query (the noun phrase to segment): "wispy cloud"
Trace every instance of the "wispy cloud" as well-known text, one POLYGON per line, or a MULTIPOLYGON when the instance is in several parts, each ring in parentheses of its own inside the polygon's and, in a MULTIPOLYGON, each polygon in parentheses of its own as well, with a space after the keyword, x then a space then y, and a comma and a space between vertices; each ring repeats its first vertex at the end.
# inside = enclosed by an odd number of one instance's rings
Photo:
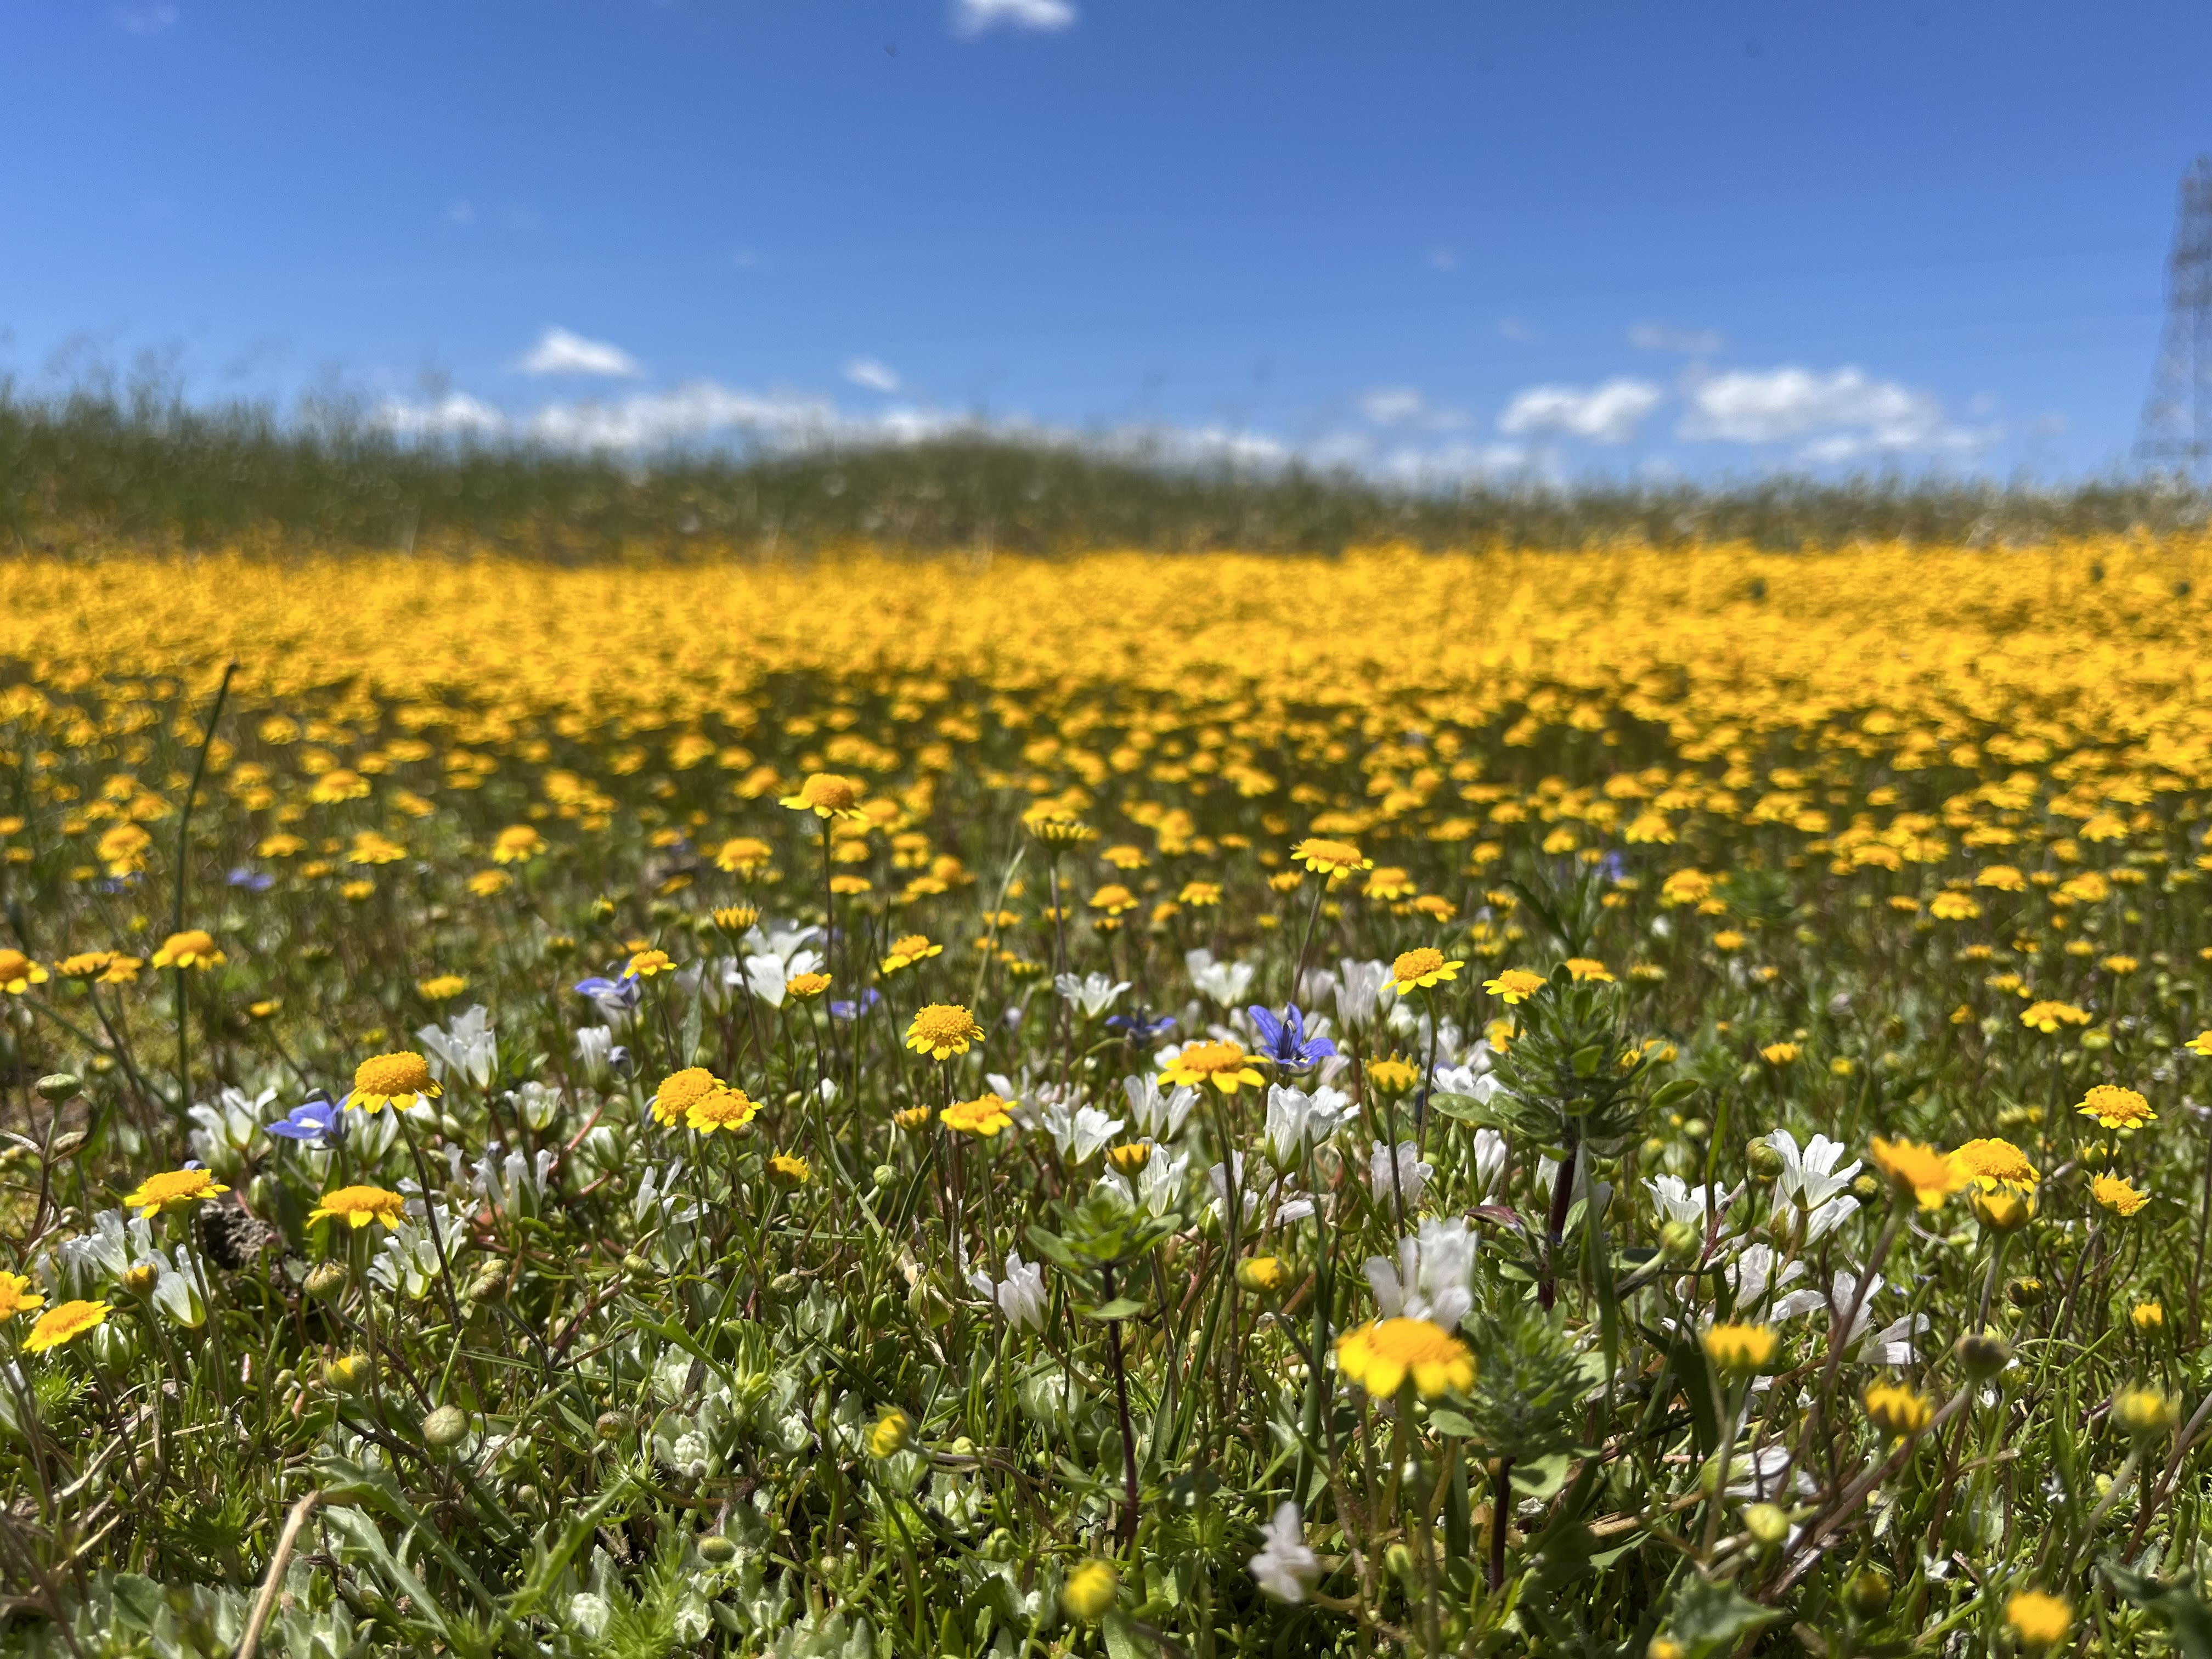
POLYGON ((1468 418, 1462 412, 1434 405, 1419 389, 1407 386, 1385 386, 1370 389, 1358 398, 1356 405, 1364 421, 1379 427, 1434 430, 1455 429, 1468 425, 1468 418))
POLYGON ((1535 330, 1524 320, 1518 318, 1509 317, 1500 319, 1498 325, 1498 331, 1502 337, 1516 343, 1533 343, 1538 342, 1540 337, 1535 330))
POLYGON ((1589 388, 1553 384, 1528 387, 1515 396, 1499 419, 1499 429, 1510 436, 1555 432, 1607 444, 1623 443, 1633 437, 1641 423, 1657 408, 1664 396, 1660 387, 1648 381, 1619 376, 1589 388))
POLYGON ((1664 324, 1646 322, 1632 325, 1627 331, 1628 343, 1638 349, 1675 353, 1691 356, 1711 356, 1726 349, 1726 338, 1717 331, 1686 329, 1664 324))
POLYGON ((177 24, 180 15, 178 7, 168 3, 119 6, 112 14, 116 25, 126 33, 141 37, 149 37, 162 33, 177 24))
POLYGON ((850 383, 874 392, 888 394, 900 391, 902 379, 893 368, 878 360, 864 356, 854 358, 846 363, 842 371, 844 378, 850 383))
POLYGON ((522 372, 536 375, 572 375, 640 379, 643 368, 629 353, 613 344, 586 338, 555 325, 546 329, 534 346, 516 365, 522 372))
POLYGON ((1078 20, 1078 11, 1070 0, 953 0, 952 25, 955 33, 969 38, 1000 26, 1027 31, 1054 32, 1067 28, 1078 20))
POLYGON ((1877 379, 1850 365, 1823 374, 1792 364, 1764 370, 1742 370, 1693 379, 1686 388, 1686 410, 1679 431, 1682 438, 1766 446, 1802 440, 1797 458, 1814 464, 1836 464, 1879 453, 1972 454, 1996 441, 2001 428, 1968 428, 1954 422, 1936 394, 1893 380, 1877 379))

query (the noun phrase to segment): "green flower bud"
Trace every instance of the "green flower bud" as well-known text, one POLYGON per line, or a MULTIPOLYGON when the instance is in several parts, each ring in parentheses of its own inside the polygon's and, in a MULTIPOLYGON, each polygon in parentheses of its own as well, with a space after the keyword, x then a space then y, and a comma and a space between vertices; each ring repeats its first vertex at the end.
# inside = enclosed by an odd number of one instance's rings
POLYGON ((441 1450, 455 1446, 467 1435, 470 1426, 468 1414, 457 1406, 447 1404, 435 1408, 422 1419, 421 1432, 423 1443, 433 1449, 441 1450))

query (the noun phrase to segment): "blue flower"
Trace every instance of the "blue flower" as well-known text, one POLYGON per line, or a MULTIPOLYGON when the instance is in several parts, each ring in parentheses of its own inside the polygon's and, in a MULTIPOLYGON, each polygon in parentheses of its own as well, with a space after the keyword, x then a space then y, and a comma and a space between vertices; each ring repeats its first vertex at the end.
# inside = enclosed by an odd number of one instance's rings
POLYGON ((1326 1037, 1306 1038, 1303 1013, 1295 1004, 1289 1004, 1279 1020, 1267 1008, 1255 1005, 1247 1010, 1261 1038, 1260 1054, 1287 1071, 1305 1070, 1337 1054, 1334 1043, 1326 1037))
POLYGON ((343 1133, 343 1109, 327 1099, 317 1097, 294 1109, 284 1119, 266 1126, 268 1133, 301 1142, 317 1141, 343 1133))
POLYGON ((865 988, 859 1000, 834 1000, 829 1004, 829 1010, 833 1018, 842 1021, 849 1021, 877 1006, 882 1000, 880 994, 873 988, 865 988))
POLYGON ((573 989, 594 1002, 602 1013, 611 1018, 623 1018, 635 1012, 641 999, 641 984, 636 976, 626 973, 618 979, 609 979, 603 976, 591 976, 577 982, 573 989))
POLYGON ((257 893, 268 891, 274 885, 276 879, 273 874, 264 872, 258 872, 244 866, 230 870, 228 875, 228 884, 234 888, 246 889, 257 893))
POLYGON ((1148 1008, 1140 1006, 1126 1013, 1113 1015, 1104 1022, 1106 1027, 1119 1033, 1131 1043, 1151 1042, 1175 1028, 1174 1018, 1164 1016, 1155 1018, 1148 1008))

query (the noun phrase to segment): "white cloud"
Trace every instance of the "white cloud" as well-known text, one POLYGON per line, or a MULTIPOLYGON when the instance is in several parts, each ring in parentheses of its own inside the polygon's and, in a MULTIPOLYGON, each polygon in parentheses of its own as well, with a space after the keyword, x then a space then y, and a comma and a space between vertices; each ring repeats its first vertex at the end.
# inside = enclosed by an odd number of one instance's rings
POLYGON ((1630 344, 1638 349, 1678 353, 1692 356, 1711 356, 1726 349, 1726 338, 1717 331, 1685 329, 1659 323, 1644 323, 1632 325, 1626 333, 1630 344))
POLYGON ((878 360, 866 357, 857 357, 847 362, 842 372, 846 380, 866 389, 887 394, 897 392, 902 385, 901 378, 894 369, 878 360))
POLYGON ((954 0, 952 22, 956 33, 972 37, 1000 25, 1024 30, 1048 32, 1066 28, 1077 21, 1078 12, 1070 0, 954 0))
POLYGON ((1880 453, 1971 453, 1986 447, 2002 434, 1998 428, 1972 429, 1954 423, 1936 395, 1891 380, 1877 380, 1850 365, 1824 374, 1787 364, 1761 371, 1735 371, 1695 380, 1686 387, 1687 409, 1679 431, 1683 438, 1762 445, 1804 439, 1798 458, 1813 463, 1832 465, 1880 453))
POLYGON ((465 226, 473 223, 478 216, 474 203, 465 198, 457 198, 447 204, 444 216, 447 222, 456 225, 465 226))
POLYGON ((1540 337, 1534 330, 1522 319, 1509 317, 1499 320, 1497 330, 1502 337, 1517 343, 1530 343, 1537 342, 1540 337))
POLYGON ((1499 429, 1510 435, 1555 431, 1604 443, 1621 443, 1634 436, 1638 426, 1659 405, 1663 395, 1658 386, 1645 381, 1620 376, 1589 389, 1561 385, 1534 386, 1516 394, 1499 419, 1499 429))
POLYGON ((1376 459, 1370 470, 1395 481, 1417 487, 1482 481, 1528 473, 1532 459, 1528 449, 1519 445, 1452 443, 1425 450, 1404 448, 1376 459))
POLYGON ((401 437, 423 439, 501 435, 507 430, 507 419, 503 410, 464 392, 454 392, 434 401, 413 404, 397 399, 386 401, 378 414, 380 422, 401 437))
POLYGON ((635 359, 620 348, 611 343, 587 339, 559 327, 549 327, 517 366, 526 374, 600 376, 614 378, 640 378, 644 371, 635 359))
POLYGON ((1455 252, 1450 249, 1440 247, 1431 251, 1426 262, 1431 269, 1442 271, 1449 271, 1456 270, 1459 263, 1455 252))
POLYGON ((179 22, 179 12, 176 5, 167 3, 119 6, 113 14, 116 24, 126 33, 143 37, 153 36, 165 32, 179 22))
POLYGON ((1467 418, 1462 413, 1433 405, 1419 389, 1404 386, 1376 387, 1360 395, 1356 403, 1362 417, 1372 425, 1392 428, 1415 428, 1431 430, 1451 430, 1467 425, 1467 418))

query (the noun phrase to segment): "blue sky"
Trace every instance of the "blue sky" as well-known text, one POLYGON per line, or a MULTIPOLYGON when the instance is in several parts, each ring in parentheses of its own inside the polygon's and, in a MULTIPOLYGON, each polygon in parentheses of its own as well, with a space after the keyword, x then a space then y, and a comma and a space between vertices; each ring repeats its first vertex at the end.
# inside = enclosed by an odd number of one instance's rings
POLYGON ((919 434, 963 420, 1158 441, 1174 451, 1304 457, 1433 481, 1484 472, 1740 477, 1771 471, 1936 466, 2063 478, 2124 464, 2155 348, 2179 175, 2212 141, 2212 8, 2162 3, 1452 4, 1238 0, 388 0, 369 4, 0 0, 0 368, 33 392, 151 354, 202 398, 338 391, 409 431, 472 429, 622 445, 919 434))

